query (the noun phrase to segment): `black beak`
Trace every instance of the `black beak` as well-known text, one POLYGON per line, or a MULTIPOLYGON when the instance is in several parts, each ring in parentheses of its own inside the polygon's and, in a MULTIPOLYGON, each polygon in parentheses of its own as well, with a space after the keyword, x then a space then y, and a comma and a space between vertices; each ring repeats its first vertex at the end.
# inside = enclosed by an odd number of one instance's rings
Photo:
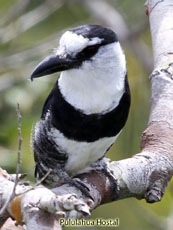
POLYGON ((52 74, 56 72, 62 71, 74 68, 76 68, 80 65, 79 64, 75 58, 70 57, 70 55, 64 53, 64 54, 59 55, 55 54, 53 54, 44 59, 41 63, 38 64, 34 70, 31 76, 31 80, 34 80, 32 79, 36 78, 47 75, 52 74))

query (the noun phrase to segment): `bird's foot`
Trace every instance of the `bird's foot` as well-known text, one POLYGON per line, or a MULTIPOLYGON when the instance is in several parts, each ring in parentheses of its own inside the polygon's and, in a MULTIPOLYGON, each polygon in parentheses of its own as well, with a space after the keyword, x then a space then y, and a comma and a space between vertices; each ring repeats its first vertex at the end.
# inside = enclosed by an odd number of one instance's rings
POLYGON ((85 196, 90 198, 91 200, 92 198, 90 192, 90 190, 80 179, 76 178, 65 177, 67 178, 62 178, 59 184, 58 184, 59 186, 63 184, 70 184, 68 185, 73 186, 80 190, 82 194, 86 195, 85 196))

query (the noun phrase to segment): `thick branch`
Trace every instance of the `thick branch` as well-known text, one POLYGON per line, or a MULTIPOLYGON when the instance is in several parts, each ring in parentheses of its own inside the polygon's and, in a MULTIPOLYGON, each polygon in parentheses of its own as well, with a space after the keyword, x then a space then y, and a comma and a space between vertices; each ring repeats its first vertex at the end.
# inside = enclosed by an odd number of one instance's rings
MULTIPOLYGON (((73 187, 69 187, 68 185, 64 185, 52 191, 42 186, 38 186, 33 190, 31 186, 26 186, 25 184, 21 184, 16 186, 16 196, 9 205, 5 213, 0 218, 0 226, 4 225, 4 220, 9 217, 15 218, 17 224, 21 224, 25 223, 26 227, 33 230, 38 229, 42 229, 44 225, 44 229, 61 229, 61 228, 58 222, 59 218, 65 217, 68 218, 79 218, 88 216, 90 214, 89 209, 93 202, 87 199, 83 200, 76 197, 82 197, 80 193, 73 187)), ((2 207, 12 192, 15 183, 9 180, 10 176, 8 174, 5 178, 2 173, 2 177, 0 174, 0 207, 2 207)))
MULTIPOLYGON (((172 77, 173 73, 172 64, 172 53, 173 35, 172 24, 171 22, 173 18, 173 5, 171 4, 171 0, 164 1, 150 0, 148 3, 148 7, 152 9, 149 15, 151 30, 153 45, 155 68, 150 77, 152 88, 152 93, 151 108, 149 122, 147 129, 143 132, 141 143, 142 152, 131 158, 108 164, 108 171, 112 170, 114 176, 110 180, 109 187, 106 183, 96 187, 100 195, 100 203, 105 199, 104 195, 106 190, 111 195, 112 187, 111 184, 115 184, 116 180, 119 188, 119 192, 118 196, 110 196, 107 201, 111 201, 113 199, 120 199, 133 196, 139 198, 145 198, 147 202, 155 202, 160 200, 164 193, 165 189, 173 174, 173 141, 172 136, 173 132, 172 128, 173 124, 173 120, 172 116, 173 112, 172 104, 173 98, 173 84, 172 77), (160 30, 162 35, 160 37, 160 30)), ((95 181, 100 181, 100 174, 94 175, 84 175, 88 185, 93 180, 90 186, 92 191, 95 181), (92 176, 95 179, 91 179, 92 176)), ((108 179, 104 173, 105 177, 101 179, 106 182, 108 179)), ((98 199, 95 206, 99 205, 98 199)))
MULTIPOLYGON (((128 197, 145 198, 147 202, 155 202, 161 200, 167 186, 173 174, 173 117, 172 119, 173 109, 172 103, 173 99, 173 78, 172 59, 173 49, 172 51, 173 37, 172 23, 173 17, 173 7, 172 0, 158 1, 160 0, 148 0, 147 6, 150 22, 153 45, 155 67, 150 77, 152 88, 151 108, 149 121, 147 129, 143 132, 141 144, 142 151, 131 158, 126 159, 116 162, 106 162, 100 163, 100 167, 95 168, 91 171, 77 176, 85 185, 89 190, 92 200, 86 198, 75 188, 65 184, 60 187, 55 188, 51 191, 43 187, 39 187, 22 195, 19 200, 22 215, 20 220, 16 217, 16 220, 24 221, 28 230, 32 229, 40 229, 43 224, 49 229, 55 229, 59 216, 72 217, 76 218, 88 216, 89 212, 101 204, 128 197), (45 223, 44 219, 49 216, 51 212, 51 223, 45 223), (72 195, 74 193, 77 197, 72 195)), ((11 183, 7 178, 1 177, 0 195, 0 204, 2 205, 6 198, 5 191, 9 193, 13 187, 11 183)), ((16 215, 9 206, 7 215, 16 215)), ((17 187, 18 191, 22 190, 19 184, 17 187)))

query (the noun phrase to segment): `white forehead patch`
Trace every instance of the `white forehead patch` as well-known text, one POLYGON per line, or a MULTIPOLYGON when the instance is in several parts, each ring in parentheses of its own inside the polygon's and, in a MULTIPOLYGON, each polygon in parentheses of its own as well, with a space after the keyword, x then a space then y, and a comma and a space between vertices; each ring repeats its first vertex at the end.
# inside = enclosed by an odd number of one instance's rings
POLYGON ((99 44, 104 40, 97 37, 95 37, 91 39, 85 38, 81 35, 78 35, 70 31, 66 31, 62 36, 60 40, 60 48, 65 49, 67 53, 71 54, 73 53, 77 53, 79 52, 88 46, 92 45, 99 44))

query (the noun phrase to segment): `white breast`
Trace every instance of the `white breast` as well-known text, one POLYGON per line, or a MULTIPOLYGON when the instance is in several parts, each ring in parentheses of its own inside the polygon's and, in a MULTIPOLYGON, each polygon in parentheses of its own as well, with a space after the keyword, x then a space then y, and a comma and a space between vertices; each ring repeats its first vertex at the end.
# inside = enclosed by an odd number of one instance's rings
MULTIPOLYGON (((60 90, 66 101, 76 108, 81 110, 84 114, 102 113, 102 114, 112 110, 117 106, 124 92, 124 83, 126 71, 126 66, 125 57, 119 43, 117 42, 101 47, 96 55, 92 59, 92 61, 85 61, 80 68, 62 72, 58 82, 60 90)), ((65 167, 68 173, 74 175, 77 171, 86 167, 98 160, 99 158, 103 157, 108 148, 114 143, 118 135, 114 137, 105 137, 93 142, 80 142, 68 139, 56 129, 52 128, 48 135, 51 135, 58 147, 58 151, 62 151, 68 153, 68 161, 65 167)))
POLYGON ((59 145, 58 151, 62 151, 67 153, 68 155, 68 161, 66 165, 66 170, 69 174, 73 175, 78 171, 82 169, 83 169, 96 161, 100 158, 103 157, 106 151, 115 141, 119 134, 114 137, 108 137, 102 138, 96 141, 88 143, 89 142, 80 142, 68 139, 61 133, 56 129, 52 128, 50 133, 48 133, 49 136, 50 134, 57 145, 58 147, 59 145))
POLYGON ((93 58, 92 61, 85 61, 80 68, 76 69, 72 69, 67 71, 62 72, 58 82, 60 90, 66 101, 76 108, 81 110, 84 114, 101 113, 105 113, 112 110, 118 105, 121 98, 124 92, 124 80, 126 72, 126 66, 125 57, 123 53, 119 43, 116 42, 111 44, 101 47, 98 52, 93 58))

